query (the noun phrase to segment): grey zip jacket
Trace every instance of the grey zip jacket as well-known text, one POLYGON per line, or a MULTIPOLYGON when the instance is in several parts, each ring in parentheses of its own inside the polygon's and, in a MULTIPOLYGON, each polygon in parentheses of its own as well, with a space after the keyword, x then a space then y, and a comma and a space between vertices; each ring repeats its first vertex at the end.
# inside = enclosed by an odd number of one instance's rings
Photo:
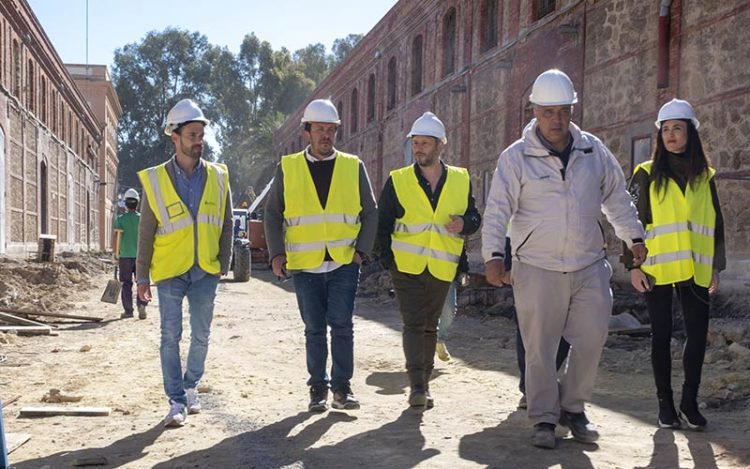
POLYGON ((504 252, 506 232, 511 219, 510 233, 513 260, 549 270, 563 272, 578 271, 605 257, 605 236, 599 220, 602 212, 614 227, 616 235, 630 247, 633 239, 644 238, 644 229, 637 216, 637 211, 627 191, 623 172, 615 157, 598 138, 571 123, 569 129, 574 141, 567 167, 543 145, 538 136, 536 119, 532 119, 523 132, 522 138, 512 144, 500 155, 485 209, 482 233, 482 253, 486 262, 504 252))

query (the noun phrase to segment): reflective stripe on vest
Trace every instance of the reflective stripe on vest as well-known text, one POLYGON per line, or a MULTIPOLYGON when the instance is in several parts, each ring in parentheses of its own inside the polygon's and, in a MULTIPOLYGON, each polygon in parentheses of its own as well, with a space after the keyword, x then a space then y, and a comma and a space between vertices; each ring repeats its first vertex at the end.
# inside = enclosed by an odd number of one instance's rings
POLYGON ((283 156, 281 162, 283 178, 284 202, 285 246, 287 258, 287 268, 291 270, 304 270, 315 269, 321 265, 327 252, 334 261, 340 264, 351 263, 354 255, 356 242, 361 226, 360 219, 361 207, 359 189, 359 167, 360 161, 356 156, 338 152, 335 157, 332 177, 325 209, 321 204, 308 165, 304 152, 283 156))
MULTIPOLYGON (((646 226, 646 237, 645 242, 648 249, 648 257, 641 267, 643 271, 653 276, 657 285, 666 285, 693 279, 698 286, 709 287, 713 270, 714 240, 716 215, 713 205, 709 182, 714 173, 713 169, 709 168, 708 175, 688 184, 684 193, 672 179, 667 179, 666 188, 657 194, 655 180, 648 187, 652 214, 652 222, 646 226)), ((646 162, 636 167, 636 171, 641 168, 651 175, 652 162, 646 162)))
POLYGON ((391 247, 396 267, 401 272, 417 275, 428 269, 431 275, 443 281, 450 281, 454 280, 464 241, 460 235, 448 232, 445 225, 451 221, 451 215, 463 215, 467 210, 470 185, 470 178, 465 168, 446 166, 447 173, 437 206, 434 210, 424 191, 420 186, 413 165, 390 172, 398 201, 404 209, 404 215, 396 221, 392 235, 391 247))
POLYGON ((219 241, 223 227, 223 215, 225 211, 229 188, 227 171, 225 165, 205 162, 206 180, 195 221, 189 210, 179 197, 166 169, 167 163, 140 171, 138 175, 146 193, 149 205, 157 221, 157 228, 154 240, 154 251, 150 268, 151 281, 157 282, 184 274, 196 263, 195 257, 197 252, 197 265, 209 274, 216 274, 220 272, 219 251, 219 241))

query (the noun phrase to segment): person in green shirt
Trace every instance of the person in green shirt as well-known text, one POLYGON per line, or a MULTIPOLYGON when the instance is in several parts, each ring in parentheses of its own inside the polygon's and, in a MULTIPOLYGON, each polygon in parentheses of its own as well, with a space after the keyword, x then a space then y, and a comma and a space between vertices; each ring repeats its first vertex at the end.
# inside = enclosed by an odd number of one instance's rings
MULTIPOLYGON (((114 249, 115 255, 119 260, 119 279, 122 284, 121 299, 124 310, 120 318, 133 318, 133 279, 135 275, 140 214, 137 210, 140 198, 138 192, 131 188, 124 193, 124 200, 127 211, 116 218, 114 226, 115 234, 115 244, 114 249)), ((138 319, 146 319, 147 315, 145 302, 137 298, 138 319)))

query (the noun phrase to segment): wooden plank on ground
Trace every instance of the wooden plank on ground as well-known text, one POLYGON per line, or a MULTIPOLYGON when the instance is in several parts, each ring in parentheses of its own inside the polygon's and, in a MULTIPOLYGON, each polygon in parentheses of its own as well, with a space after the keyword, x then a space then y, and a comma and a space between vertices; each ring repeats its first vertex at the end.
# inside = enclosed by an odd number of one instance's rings
POLYGON ((47 317, 63 318, 70 319, 74 319, 86 321, 99 322, 103 320, 103 318, 97 317, 74 315, 61 313, 35 312, 25 311, 9 308, 0 308, 0 312, 4 312, 13 314, 18 315, 18 314, 27 315, 47 317))
POLYGON ((47 327, 47 325, 29 319, 24 317, 20 317, 13 314, 8 313, 0 312, 0 320, 13 324, 19 325, 32 326, 40 326, 47 327))
POLYGON ((612 329, 609 330, 609 334, 624 335, 628 335, 639 336, 648 334, 652 331, 649 325, 644 325, 646 326, 628 328, 612 329))
POLYGON ((5 436, 6 437, 7 449, 8 454, 9 454, 29 440, 32 437, 28 434, 22 433, 6 433, 5 436))
POLYGON ((48 326, 0 326, 0 332, 15 332, 19 334, 36 335, 49 335, 52 329, 48 326))
POLYGON ((10 398, 10 399, 3 401, 2 402, 2 408, 4 408, 18 400, 20 397, 20 395, 16 395, 16 396, 10 398))
POLYGON ((111 407, 78 407, 56 406, 46 406, 44 407, 25 407, 21 408, 19 416, 22 417, 36 417, 59 416, 109 416, 111 412, 111 407))

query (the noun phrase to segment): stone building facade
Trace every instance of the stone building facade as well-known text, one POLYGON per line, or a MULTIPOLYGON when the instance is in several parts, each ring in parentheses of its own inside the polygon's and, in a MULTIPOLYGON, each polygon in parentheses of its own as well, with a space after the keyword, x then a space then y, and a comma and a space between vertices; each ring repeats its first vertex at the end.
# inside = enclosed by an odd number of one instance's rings
POLYGON ((113 226, 117 211, 116 201, 118 196, 117 177, 117 169, 119 161, 117 154, 117 131, 119 120, 122 114, 122 109, 115 89, 106 66, 98 65, 66 64, 67 69, 79 90, 83 94, 97 119, 101 136, 96 170, 99 176, 99 182, 100 188, 98 202, 99 244, 103 250, 111 250, 113 239, 113 226))
MULTIPOLYGON (((427 109, 436 113, 446 125, 448 133, 445 160, 469 168, 478 205, 483 206, 499 153, 517 138, 532 115, 527 98, 536 75, 552 67, 563 69, 572 79, 580 95, 572 120, 601 138, 617 156, 627 177, 636 163, 648 158, 656 138, 654 123, 659 107, 674 96, 692 101, 702 123, 700 135, 718 173, 717 180, 726 221, 730 278, 750 279, 750 158, 750 119, 750 78, 750 0, 705 1, 549 0, 400 0, 314 92, 310 99, 329 97, 338 107, 343 121, 337 148, 360 155, 365 162, 375 190, 379 191, 391 170, 410 162, 405 137, 412 122, 427 109)), ((276 131, 276 152, 281 155, 303 148, 299 123, 305 103, 276 131)), ((610 235, 610 253, 614 259, 620 248, 610 235)))
POLYGON ((22 253, 35 251, 40 234, 56 235, 58 250, 100 249, 101 243, 100 199, 104 181, 99 172, 103 137, 97 118, 60 58, 28 4, 23 0, 3 0, 0 4, 0 171, 0 253, 22 253))

